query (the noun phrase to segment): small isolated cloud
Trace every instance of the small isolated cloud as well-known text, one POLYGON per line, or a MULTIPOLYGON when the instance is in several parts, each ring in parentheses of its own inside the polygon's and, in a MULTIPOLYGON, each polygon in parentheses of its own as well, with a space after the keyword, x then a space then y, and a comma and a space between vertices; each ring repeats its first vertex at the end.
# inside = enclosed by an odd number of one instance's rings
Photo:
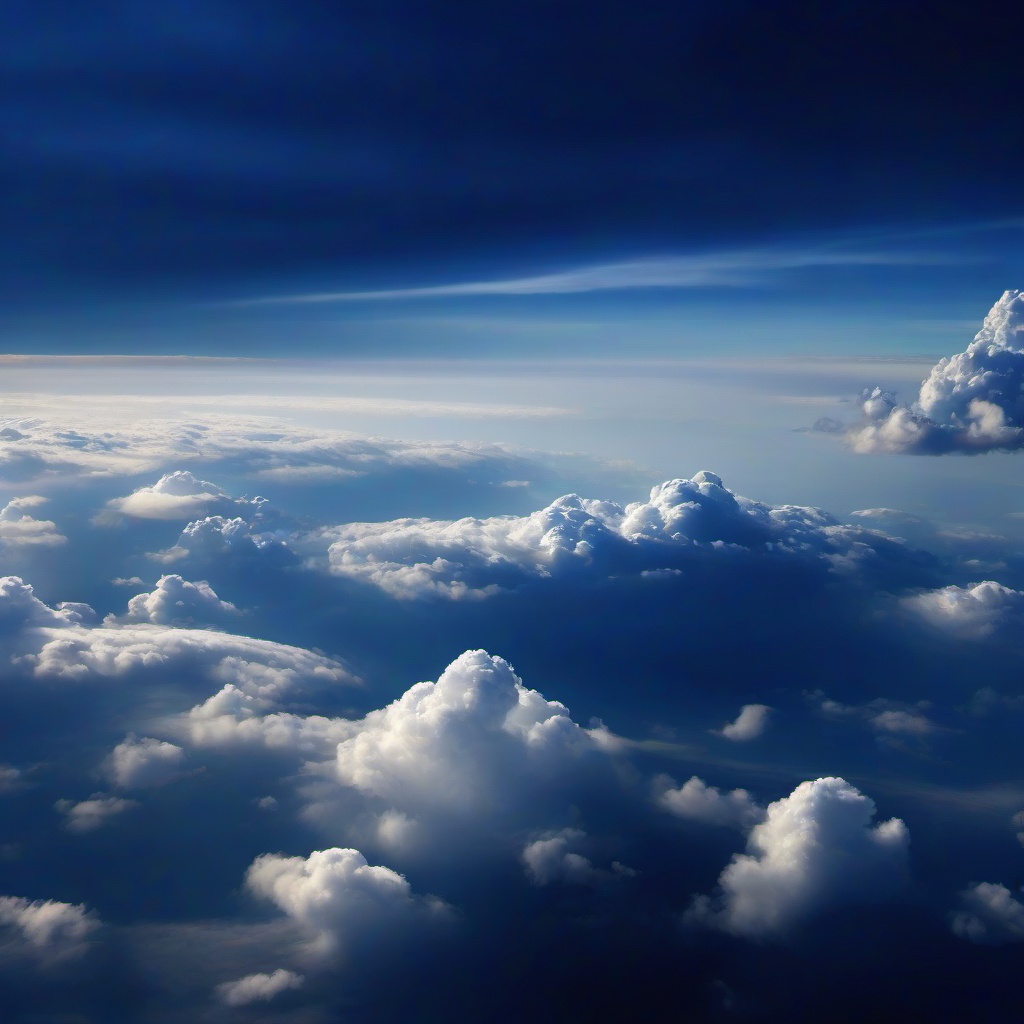
POLYGON ((86 800, 77 803, 69 800, 58 800, 54 807, 66 817, 65 826, 68 830, 81 833, 94 831, 115 817, 137 806, 137 801, 99 793, 95 793, 86 800))
POLYGON ((257 858, 247 871, 246 885, 253 893, 270 901, 312 936, 314 950, 327 954, 347 946, 368 929, 402 929, 422 920, 447 916, 449 906, 435 897, 416 896, 404 876, 384 866, 371 866, 357 849, 332 848, 313 852, 307 857, 266 854, 257 858))
POLYGON ((227 1006, 238 1007, 260 1002, 267 1002, 283 992, 300 988, 304 983, 304 977, 286 969, 278 969, 269 974, 257 973, 219 985, 216 990, 219 1000, 227 1006))
POLYGON ((745 742, 759 737, 765 731, 773 708, 763 704, 749 704, 743 706, 738 716, 733 722, 725 724, 720 730, 715 730, 715 734, 727 739, 738 742, 745 742))
POLYGON ((113 784, 123 789, 155 787, 178 778, 185 751, 177 745, 149 737, 137 739, 134 735, 130 735, 114 748, 106 764, 106 772, 113 784))
POLYGON ((979 883, 961 892, 959 897, 961 909, 953 913, 951 920, 952 931, 959 937, 978 944, 995 945, 1024 941, 1024 902, 1002 884, 979 883))
POLYGON ((51 900, 32 900, 11 896, 0 896, 0 949, 12 948, 44 957, 61 957, 75 955, 83 951, 89 937, 100 925, 98 919, 83 906, 51 900))
POLYGON ((1024 613, 1024 594, 993 581, 984 581, 967 587, 949 586, 902 599, 901 605, 914 616, 928 625, 962 639, 973 640, 986 639, 1007 624, 1019 624, 1024 613))
POLYGON ((106 506, 113 511, 138 518, 164 520, 188 520, 207 515, 217 507, 231 504, 232 500, 217 484, 199 479, 189 472, 179 470, 164 475, 153 485, 141 488, 129 495, 109 501, 106 506))
POLYGON ((910 833, 899 818, 873 825, 875 803, 841 778, 822 778, 802 783, 789 796, 768 805, 765 820, 753 828, 748 838, 748 853, 735 855, 719 879, 720 892, 714 897, 697 896, 687 916, 690 923, 717 927, 736 935, 757 938, 781 934, 802 920, 830 907, 854 901, 877 900, 892 894, 904 877, 910 833))
POLYGON ((34 508, 46 503, 47 499, 39 496, 28 496, 13 499, 0 510, 0 546, 11 548, 34 547, 57 547, 67 543, 67 538, 60 533, 53 521, 35 519, 25 510, 34 508))
POLYGON ((924 713, 931 705, 926 700, 912 706, 884 698, 878 698, 862 705, 845 704, 827 697, 819 690, 804 694, 827 718, 859 720, 867 724, 881 736, 925 737, 950 732, 947 728, 937 723, 924 713))
POLYGON ((764 820, 766 810, 757 804, 746 790, 737 789, 727 793, 707 784, 697 776, 692 777, 679 788, 669 776, 659 776, 654 783, 656 804, 677 817, 713 825, 732 827, 745 831, 764 820))
POLYGON ((234 604, 221 600, 206 581, 189 582, 177 574, 161 576, 152 592, 137 595, 129 600, 126 613, 120 617, 108 616, 107 623, 150 623, 158 625, 174 625, 185 626, 221 623, 239 615, 240 611, 234 604))
POLYGON ((599 887, 619 879, 636 875, 633 870, 617 862, 613 862, 609 870, 595 867, 591 860, 580 852, 587 842, 587 835, 581 829, 567 828, 556 832, 546 834, 526 845, 522 851, 521 858, 528 878, 536 885, 541 886, 559 882, 584 886, 599 887))
POLYGON ((862 422, 848 431, 847 441, 855 451, 865 453, 895 453, 937 455, 957 452, 973 454, 995 450, 1017 450, 1024 446, 1024 291, 1008 289, 989 311, 982 327, 966 350, 936 364, 921 386, 917 399, 910 405, 899 404, 894 394, 878 388, 865 390, 861 398, 862 422))

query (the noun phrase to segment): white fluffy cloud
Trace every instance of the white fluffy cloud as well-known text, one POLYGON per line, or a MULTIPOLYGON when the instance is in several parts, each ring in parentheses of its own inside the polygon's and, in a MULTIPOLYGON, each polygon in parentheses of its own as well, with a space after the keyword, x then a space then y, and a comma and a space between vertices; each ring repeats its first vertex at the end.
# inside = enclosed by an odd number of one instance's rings
POLYGON ((254 893, 272 902, 310 934, 316 951, 327 954, 346 947, 366 929, 400 929, 426 918, 444 918, 449 912, 446 904, 434 897, 416 896, 405 877, 385 866, 370 866, 360 851, 353 849, 331 848, 313 852, 307 857, 266 854, 257 858, 247 871, 246 885, 254 893))
POLYGON ((875 803, 841 778, 823 778, 801 783, 791 795, 768 805, 765 820, 750 832, 747 853, 736 855, 719 878, 720 894, 715 898, 697 897, 688 915, 691 921, 718 927, 734 934, 754 938, 776 935, 815 912, 850 901, 879 899, 890 894, 903 878, 910 834, 899 818, 872 825, 875 803))
POLYGON ((53 521, 35 519, 26 510, 34 508, 46 503, 46 498, 35 495, 12 499, 7 505, 0 509, 0 546, 5 545, 9 548, 36 547, 57 547, 67 543, 67 538, 60 533, 53 521))
POLYGON ((136 801, 101 793, 95 793, 87 799, 79 802, 68 800, 59 800, 54 807, 66 817, 65 825, 70 831, 83 833, 96 830, 115 817, 139 805, 136 801))
POLYGON ((669 776, 660 776, 654 782, 655 798, 658 805, 676 816, 709 824, 737 828, 744 831, 761 822, 765 816, 765 809, 758 805, 746 790, 737 789, 727 793, 707 784, 697 776, 692 777, 679 788, 669 776))
POLYGON ((743 706, 737 718, 732 722, 726 724, 716 733, 724 738, 737 742, 745 742, 756 738, 763 734, 767 726, 772 710, 769 706, 762 704, 749 704, 743 706))
POLYGON ((215 514, 186 524, 175 546, 149 556, 160 563, 169 564, 191 557, 207 559, 226 554, 256 554, 260 552, 283 552, 288 547, 278 532, 262 531, 258 522, 250 522, 238 516, 230 518, 215 514))
POLYGON ((975 943, 993 945, 1024 941, 1024 902, 1018 897, 1014 896, 1005 885, 981 882, 960 893, 961 908, 952 915, 951 924, 954 933, 960 937, 975 943))
POLYGON ((11 946, 43 956, 73 955, 82 951, 89 937, 99 926, 99 920, 83 906, 51 900, 32 900, 11 896, 0 896, 0 940, 6 946, 11 946))
POLYGON ((334 764, 335 777, 342 783, 378 797, 399 809, 439 808, 459 812, 479 811, 508 790, 509 786, 528 787, 531 773, 549 774, 553 766, 567 766, 590 753, 605 749, 610 740, 603 731, 582 729, 572 720, 565 706, 523 686, 508 663, 483 651, 464 652, 435 682, 419 682, 387 708, 372 712, 356 725, 354 734, 338 744, 334 764))
POLYGON ((92 609, 87 606, 75 603, 64 603, 51 608, 36 597, 32 586, 16 576, 0 576, 0 641, 6 636, 26 628, 43 627, 64 627, 77 625, 93 617, 92 609))
POLYGON ((305 983, 302 976, 285 969, 278 969, 270 973, 256 973, 218 986, 217 991, 218 998, 227 1006, 238 1007, 260 1002, 267 1002, 284 991, 298 989, 305 983))
POLYGON ((400 599, 430 595, 450 598, 483 597, 535 578, 576 571, 649 574, 700 553, 728 556, 753 550, 765 554, 819 559, 838 571, 846 571, 874 555, 880 544, 896 545, 875 532, 841 524, 819 509, 790 506, 774 507, 735 495, 714 473, 700 472, 691 479, 670 480, 653 488, 648 501, 628 505, 567 495, 529 516, 441 521, 404 519, 389 522, 348 524, 323 533, 330 540, 329 557, 332 571, 375 584, 400 599))
POLYGON ((150 737, 137 738, 132 734, 113 749, 105 767, 108 776, 115 785, 123 789, 144 788, 162 785, 178 777, 185 753, 182 747, 150 737))
POLYGON ((108 502, 108 508, 126 515, 147 519, 170 520, 189 520, 205 515, 217 508, 232 505, 232 498, 215 484, 198 478, 188 471, 178 470, 164 475, 153 485, 140 488, 131 494, 108 502))
POLYGON ((985 639, 1006 625, 1019 625, 1024 614, 1024 594, 993 581, 985 581, 966 587, 950 586, 902 599, 902 606, 920 620, 935 628, 963 639, 972 640, 985 639))
POLYGON ((239 610, 232 603, 221 600, 206 581, 189 582, 177 574, 161 576, 152 592, 137 595, 129 600, 126 613, 118 617, 107 617, 109 623, 150 623, 158 625, 189 625, 221 623, 239 615, 239 610))
POLYGON ((877 388, 865 392, 860 403, 864 421, 847 434, 848 441, 857 452, 939 454, 955 451, 976 452, 1017 449, 1024 446, 1024 292, 1009 289, 993 306, 974 340, 965 351, 941 360, 922 384, 916 401, 910 406, 898 404, 892 394, 877 388))

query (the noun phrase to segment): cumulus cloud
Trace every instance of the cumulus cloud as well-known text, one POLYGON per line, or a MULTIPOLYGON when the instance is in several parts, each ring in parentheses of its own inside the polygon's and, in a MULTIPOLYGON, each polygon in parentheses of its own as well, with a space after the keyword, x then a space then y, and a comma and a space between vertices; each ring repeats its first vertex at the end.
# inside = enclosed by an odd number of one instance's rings
POLYGON ((5 635, 27 627, 61 627, 81 624, 86 619, 92 617, 92 609, 84 605, 73 603, 67 603, 53 607, 48 606, 36 597, 32 586, 17 576, 0 576, 0 640, 5 635))
POLYGON ((865 390, 861 400, 862 422, 847 433, 847 441, 857 452, 874 453, 943 454, 951 452, 977 453, 994 450, 1015 450, 1024 446, 1024 292, 1008 289, 988 312, 982 327, 965 351, 939 361, 921 387, 916 401, 909 405, 898 404, 894 395, 879 388, 865 390))
POLYGON ((901 605, 916 618, 934 628, 965 640, 984 640, 1008 625, 1019 625, 1024 611, 1024 593, 1004 586, 994 581, 984 581, 967 587, 949 586, 902 599, 901 605))
POLYGON ((118 815, 138 806, 137 801, 95 792, 90 798, 76 803, 70 800, 59 800, 55 805, 56 809, 66 817, 65 826, 70 831, 82 833, 96 830, 118 815))
POLYGON ((46 503, 47 499, 40 496, 28 496, 13 499, 0 510, 0 545, 5 545, 10 548, 35 547, 51 548, 61 546, 67 542, 67 538, 60 533, 53 521, 35 519, 26 510, 34 508, 46 503))
POLYGON ((765 821, 754 827, 748 838, 747 853, 735 855, 719 879, 720 892, 715 898, 697 897, 688 915, 690 922, 710 925, 743 937, 758 938, 779 934, 818 911, 848 902, 880 899, 891 894, 903 879, 909 841, 908 829, 899 818, 872 825, 875 803, 841 778, 824 778, 801 783, 790 795, 767 806, 765 821))
POLYGON ((191 557, 208 560, 221 555, 252 555, 267 554, 280 556, 287 555, 287 545, 278 532, 261 531, 259 524, 237 516, 230 518, 215 514, 192 522, 184 528, 178 541, 173 547, 150 555, 156 561, 169 564, 191 557))
POLYGON ((111 616, 106 620, 110 623, 150 623, 158 625, 190 625, 216 623, 240 615, 239 609, 231 603, 221 600, 206 581, 189 582, 177 574, 161 576, 152 592, 137 595, 129 600, 126 613, 118 617, 111 616))
POLYGON ((42 956, 69 956, 82 952, 90 935, 98 929, 101 922, 83 906, 51 900, 33 900, 11 896, 0 896, 0 941, 3 945, 42 956))
POLYGON ((527 875, 534 884, 540 886, 560 882, 585 886, 599 887, 615 880, 636 875, 633 870, 615 861, 608 870, 595 867, 591 860, 580 852, 587 842, 586 833, 579 829, 568 828, 546 834, 526 845, 522 851, 521 858, 527 875))
POLYGON ((267 1002, 284 991, 298 989, 304 984, 304 977, 286 969, 278 969, 270 973, 257 973, 217 986, 217 997, 227 1006, 238 1007, 260 1002, 267 1002))
POLYGON ((767 726, 772 710, 769 706, 762 704, 749 704, 743 706, 737 718, 732 722, 725 724, 720 730, 716 730, 716 734, 733 741, 740 742, 745 742, 756 738, 763 734, 767 726))
POLYGON ((335 777, 342 783, 383 799, 395 808, 441 808, 454 811, 474 811, 486 806, 514 779, 517 786, 525 786, 530 773, 569 763, 605 747, 603 731, 583 729, 570 719, 567 707, 525 687, 507 662, 480 650, 461 654, 436 681, 416 684, 388 707, 371 713, 355 726, 354 734, 338 744, 334 762, 335 777))
POLYGON ((332 848, 313 852, 307 857, 266 854, 257 858, 247 871, 246 885, 253 893, 270 901, 311 935, 314 950, 326 955, 346 947, 368 929, 402 929, 425 919, 447 917, 448 905, 434 896, 417 896, 404 876, 384 866, 370 866, 360 851, 353 849, 332 848))
POLYGON ((735 557, 752 552, 768 557, 816 559, 829 569, 847 573, 880 556, 910 559, 901 546, 873 531, 843 525, 820 509, 791 506, 774 507, 735 495, 714 473, 700 472, 691 479, 670 480, 653 488, 648 501, 622 506, 614 502, 567 495, 529 516, 443 521, 404 519, 381 523, 353 523, 326 532, 332 571, 371 583, 398 597, 482 598, 534 579, 575 572, 642 575, 674 568, 697 556, 735 557))
POLYGON ((213 508, 231 504, 232 500, 218 485, 198 478, 188 471, 178 470, 164 475, 153 485, 140 488, 129 495, 109 501, 106 507, 122 514, 145 519, 172 520, 190 520, 209 513, 213 508))
POLYGON ((16 577, 0 578, 0 625, 7 623, 22 630, 11 629, 13 643, 21 648, 17 664, 30 669, 34 676, 59 679, 120 678, 142 671, 162 671, 216 681, 265 700, 274 700, 296 685, 307 683, 353 683, 357 680, 340 661, 297 647, 215 631, 146 624, 83 626, 77 606, 62 605, 54 609, 35 598, 31 587, 16 577))
POLYGON ((982 883, 972 886, 960 893, 960 909, 952 914, 951 927, 955 934, 962 938, 975 943, 993 945, 1024 941, 1024 902, 1002 884, 982 883))
POLYGON ((132 734, 113 749, 105 767, 108 776, 115 785, 123 789, 160 786, 178 777, 185 754, 184 750, 177 745, 150 737, 137 738, 132 734))
POLYGON ((765 809, 758 805, 746 790, 736 789, 727 793, 707 784, 697 776, 692 777, 679 788, 669 776, 658 776, 654 782, 655 800, 659 806, 676 816, 709 824, 737 828, 744 831, 761 822, 765 816, 765 809))

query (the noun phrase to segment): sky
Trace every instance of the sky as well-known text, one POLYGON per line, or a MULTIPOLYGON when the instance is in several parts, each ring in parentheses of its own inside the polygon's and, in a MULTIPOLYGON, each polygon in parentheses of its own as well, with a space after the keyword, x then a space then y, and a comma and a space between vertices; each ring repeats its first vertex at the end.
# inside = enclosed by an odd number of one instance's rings
POLYGON ((1019 1020, 1024 912, 1024 653, 1024 273, 1017 39, 1003 9, 991 4, 521 1, 503 6, 426 0, 38 2, 4 9, 0 366, 0 1018, 13 1024, 352 1024, 621 1021, 765 1024, 1019 1020))
POLYGON ((4 12, 4 309, 0 336, 10 352, 114 352, 277 355, 285 333, 293 350, 327 356, 502 355, 702 353, 725 344, 761 351, 938 352, 1020 275, 1019 169, 1024 152, 1016 122, 1015 51, 999 7, 868 3, 522 3, 469 10, 466 4, 393 0, 372 3, 182 2, 159 7, 129 0, 82 5, 45 1, 4 12))

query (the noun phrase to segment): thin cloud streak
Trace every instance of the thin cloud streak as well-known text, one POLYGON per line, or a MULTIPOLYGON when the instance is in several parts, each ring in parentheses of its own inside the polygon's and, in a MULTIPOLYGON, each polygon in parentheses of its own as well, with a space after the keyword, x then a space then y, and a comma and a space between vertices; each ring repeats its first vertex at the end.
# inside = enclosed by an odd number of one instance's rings
POLYGON ((653 257, 581 267, 554 273, 498 280, 382 290, 313 293, 240 300, 227 304, 233 306, 278 305, 365 301, 382 301, 428 298, 562 294, 654 288, 747 287, 763 285, 766 275, 787 271, 822 267, 943 265, 963 262, 963 258, 941 253, 846 252, 775 250, 748 250, 691 256, 653 257))

